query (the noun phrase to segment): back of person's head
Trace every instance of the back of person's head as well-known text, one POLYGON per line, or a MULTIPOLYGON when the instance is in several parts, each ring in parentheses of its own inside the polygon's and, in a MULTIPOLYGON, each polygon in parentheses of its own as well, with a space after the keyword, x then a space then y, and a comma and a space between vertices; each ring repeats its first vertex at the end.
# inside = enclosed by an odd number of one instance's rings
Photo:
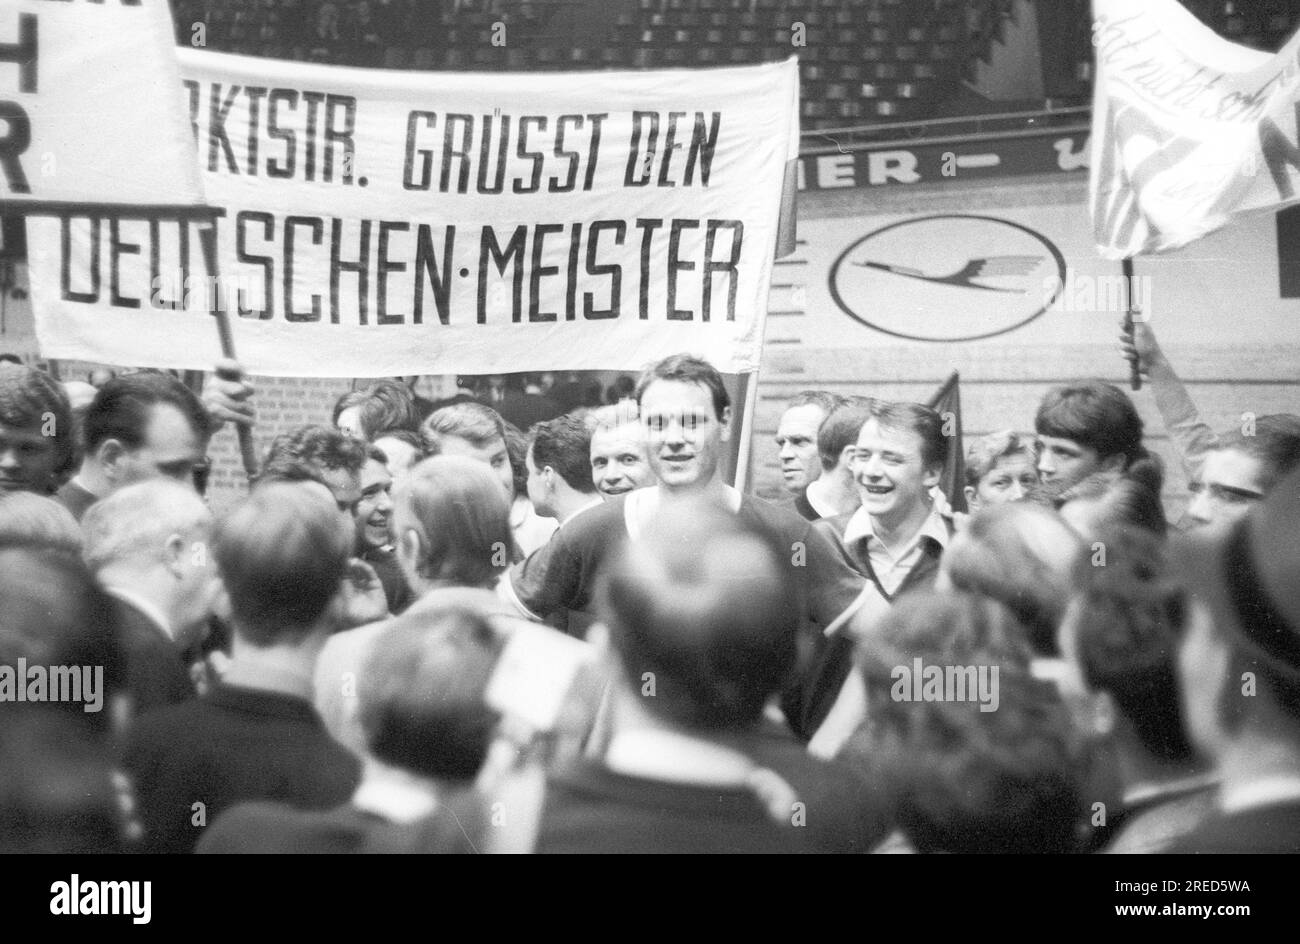
POLYGON ((846 448, 855 446, 862 426, 871 416, 871 398, 856 397, 841 402, 828 415, 819 428, 817 437, 819 457, 824 470, 829 471, 838 465, 846 448))
POLYGON ((1033 435, 1007 430, 1001 430, 973 439, 967 448, 964 465, 965 484, 975 488, 984 477, 994 470, 1002 460, 1017 456, 1027 456, 1032 462, 1037 456, 1036 440, 1033 435))
POLYGON ((171 479, 154 479, 127 486, 94 503, 86 512, 81 523, 84 540, 83 554, 87 563, 96 573, 111 565, 163 563, 167 558, 169 541, 180 542, 177 550, 190 551, 193 542, 203 538, 212 519, 205 503, 193 490, 171 479))
POLYGON ((506 439, 505 423, 499 413, 490 407, 474 401, 465 401, 438 408, 425 419, 420 430, 426 456, 436 456, 442 451, 442 439, 449 437, 459 438, 480 449, 487 448, 497 441, 506 439))
POLYGON ((50 438, 56 453, 52 474, 54 481, 50 482, 47 490, 52 491, 75 468, 77 445, 70 402, 59 383, 44 372, 24 366, 5 363, 0 365, 0 426, 37 433, 50 438))
POLYGON ((363 390, 349 392, 340 397, 333 410, 332 423, 337 426, 341 414, 345 409, 356 408, 360 436, 371 441, 382 431, 399 429, 414 432, 420 427, 420 417, 414 394, 409 386, 397 380, 386 379, 378 381, 363 390))
POLYGON ((85 452, 92 453, 108 439, 116 440, 129 450, 138 449, 144 444, 153 408, 160 405, 170 405, 181 413, 199 439, 204 440, 210 435, 210 425, 207 413, 198 397, 189 388, 169 374, 151 371, 144 371, 113 378, 100 387, 83 419, 82 435, 85 452))
POLYGON ((227 593, 237 633, 246 641, 259 647, 298 642, 317 626, 338 592, 352 551, 353 530, 324 490, 306 484, 272 483, 260 486, 218 520, 213 533, 213 553, 227 593))
POLYGON ((83 544, 82 530, 67 508, 55 499, 29 492, 16 492, 0 497, 0 542, 23 541, 80 557, 83 544))
POLYGON ((1300 417, 1292 414, 1273 414, 1257 417, 1251 430, 1235 429, 1221 438, 1217 449, 1235 451, 1255 459, 1259 464, 1259 482, 1265 495, 1291 471, 1300 467, 1300 417))
POLYGON ((996 599, 1013 612, 1029 632, 1029 643, 1038 655, 1056 656, 1056 633, 1070 596, 1076 589, 1086 563, 1084 543, 1058 514, 1033 504, 1013 503, 986 507, 972 515, 965 530, 958 534, 941 559, 942 572, 954 588, 996 599))
POLYGON ((394 496, 394 532, 399 550, 413 558, 413 570, 423 579, 463 586, 479 587, 491 584, 507 565, 512 538, 507 501, 491 469, 483 463, 459 456, 436 456, 416 464, 394 496), (409 546, 412 540, 418 540, 418 550, 409 546))
POLYGON ((18 701, 11 696, 0 707, 0 846, 7 852, 71 853, 112 852, 121 850, 121 822, 113 787, 112 702, 123 685, 124 664, 117 642, 116 609, 79 560, 72 555, 21 542, 0 541, 0 667, 26 683, 37 666, 46 674, 45 698, 18 701))
POLYGON ((419 615, 401 618, 377 639, 358 682, 360 720, 371 754, 379 761, 422 776, 461 785, 471 783, 481 770, 495 734, 499 714, 487 705, 485 695, 505 642, 481 614, 460 607, 421 611, 419 615))
POLYGON ((821 390, 805 390, 798 393, 785 403, 785 409, 788 410, 803 406, 813 405, 819 407, 824 414, 828 415, 835 409, 846 402, 844 398, 832 392, 821 390))
POLYGON ((1056 498, 1056 503, 1062 514, 1085 538, 1091 540, 1101 533, 1126 528, 1144 530, 1163 538, 1169 527, 1158 492, 1154 491, 1143 481, 1126 475, 1101 472, 1093 474, 1069 488, 1056 498))
POLYGON ((551 468, 574 490, 587 494, 595 494, 596 489, 592 480, 590 459, 591 443, 591 423, 585 416, 567 415, 534 424, 529 434, 533 463, 538 469, 551 468))
POLYGON ((644 699, 646 709, 677 728, 706 731, 742 728, 759 720, 767 699, 781 687, 794 667, 801 609, 799 591, 788 563, 788 553, 773 536, 709 504, 691 502, 661 514, 640 538, 617 551, 600 580, 597 604, 627 684, 639 687, 649 672, 655 683, 655 697, 644 699))
POLYGON ((366 448, 363 442, 332 427, 318 424, 312 424, 299 427, 275 437, 269 448, 258 480, 295 481, 321 481, 321 473, 336 470, 358 473, 366 461, 366 448))
POLYGON ((99 588, 83 563, 71 555, 49 547, 19 540, 0 542, 0 663, 17 673, 20 657, 29 666, 76 669, 101 667, 103 686, 98 707, 86 700, 6 701, 0 707, 8 720, 24 710, 56 710, 83 721, 104 733, 111 727, 111 713, 103 710, 110 694, 121 686, 124 668, 116 639, 116 612, 109 597, 99 588))
POLYGON ((918 436, 922 445, 921 457, 923 465, 927 470, 942 465, 947 461, 950 448, 950 437, 944 434, 944 424, 942 416, 935 410, 923 404, 872 399, 868 407, 870 419, 876 420, 879 426, 891 430, 910 432, 918 436))
POLYGON ((996 601, 975 595, 922 592, 904 597, 860 644, 858 665, 866 684, 867 720, 841 752, 841 759, 856 764, 893 808, 898 822, 917 851, 964 853, 1041 853, 1073 851, 1083 776, 1082 754, 1067 711, 1054 686, 1033 676, 1024 630, 1012 612, 996 601))
POLYGON ((1106 566, 1091 567, 1070 607, 1062 635, 1071 637, 1065 645, 1089 691, 1107 693, 1145 751, 1162 762, 1185 762, 1194 755, 1181 715, 1177 667, 1178 638, 1183 626, 1183 601, 1165 573, 1163 542, 1146 529, 1121 529, 1105 534, 1106 566))
POLYGON ((721 373, 706 360, 689 354, 676 354, 668 357, 645 369, 639 376, 635 390, 635 399, 639 405, 647 388, 654 382, 662 380, 696 384, 704 387, 710 394, 716 419, 721 420, 724 412, 730 405, 730 397, 726 389, 721 373))
POLYGON ((1125 469, 1151 457, 1143 445, 1143 423, 1131 399, 1122 390, 1111 384, 1095 380, 1055 387, 1048 391, 1041 402, 1035 418, 1035 429, 1038 434, 1071 440, 1095 451, 1100 460, 1123 455, 1125 469))

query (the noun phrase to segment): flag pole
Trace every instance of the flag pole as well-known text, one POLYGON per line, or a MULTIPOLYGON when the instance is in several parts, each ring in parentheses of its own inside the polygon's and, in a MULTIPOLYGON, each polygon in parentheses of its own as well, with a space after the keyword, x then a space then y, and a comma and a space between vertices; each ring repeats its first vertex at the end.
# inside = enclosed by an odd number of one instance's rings
POLYGON ((741 375, 742 381, 745 385, 743 410, 740 429, 741 435, 737 457, 737 463, 733 478, 737 491, 744 493, 748 485, 749 469, 751 461, 752 447, 753 421, 756 410, 758 381, 758 369, 741 375))
MULTIPOLYGON (((1134 303, 1134 277, 1132 257, 1127 256, 1122 259, 1122 270, 1125 282, 1127 306, 1123 326, 1124 331, 1130 343, 1134 343, 1135 334, 1134 317, 1136 310, 1134 303)), ((1130 367, 1130 386, 1133 391, 1139 391, 1142 385, 1138 359, 1135 355, 1128 358, 1130 367)))
MULTIPOLYGON (((213 281, 214 291, 209 294, 217 326, 219 341, 223 358, 233 360, 237 359, 227 307, 216 288, 220 283, 219 259, 217 251, 215 218, 210 217, 200 224, 199 235, 205 266, 213 281)), ((250 426, 236 423, 236 428, 243 467, 250 485, 257 476, 258 465, 250 426)), ((239 381, 239 376, 233 373, 218 370, 217 374, 220 379, 230 381, 239 381)))

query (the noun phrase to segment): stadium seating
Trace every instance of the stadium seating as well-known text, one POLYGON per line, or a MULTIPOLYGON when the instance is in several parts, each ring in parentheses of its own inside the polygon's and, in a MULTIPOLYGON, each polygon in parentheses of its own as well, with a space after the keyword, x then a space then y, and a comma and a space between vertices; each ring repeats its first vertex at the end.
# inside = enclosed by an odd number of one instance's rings
MULTIPOLYGON (((509 71, 723 66, 799 57, 804 127, 814 130, 931 117, 940 105, 955 96, 1005 28, 1015 0, 529 0, 172 0, 179 44, 196 45, 201 23, 204 46, 244 54, 395 69, 509 71)), ((1193 13, 1226 37, 1260 48, 1277 48, 1298 21, 1289 0, 1183 0, 1193 13)), ((1052 9, 1054 58, 1065 63, 1048 82, 1048 98, 1086 100, 1092 75, 1087 0, 1057 0, 1052 9)))

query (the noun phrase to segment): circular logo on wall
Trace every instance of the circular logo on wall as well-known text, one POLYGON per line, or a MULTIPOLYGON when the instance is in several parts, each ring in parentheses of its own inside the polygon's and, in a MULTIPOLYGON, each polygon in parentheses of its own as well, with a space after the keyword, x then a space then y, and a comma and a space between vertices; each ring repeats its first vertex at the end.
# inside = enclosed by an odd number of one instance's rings
POLYGON ((956 214, 920 217, 893 223, 872 232, 853 243, 833 264, 829 278, 831 296, 844 312, 864 325, 892 336, 921 341, 950 342, 982 339, 1013 331, 1038 317, 1054 303, 1066 279, 1066 263, 1060 250, 1043 235, 1020 224, 989 216, 956 214))

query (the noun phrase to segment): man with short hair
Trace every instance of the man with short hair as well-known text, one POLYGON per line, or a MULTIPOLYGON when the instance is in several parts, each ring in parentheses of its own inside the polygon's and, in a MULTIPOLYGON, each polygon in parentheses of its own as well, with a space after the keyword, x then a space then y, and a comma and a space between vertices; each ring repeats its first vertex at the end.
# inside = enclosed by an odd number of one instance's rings
POLYGON ((360 479, 361 498, 355 506, 354 517, 356 532, 356 556, 371 566, 382 583, 389 611, 398 615, 409 605, 412 595, 397 560, 393 544, 392 527, 393 502, 392 498, 393 476, 389 473, 387 455, 375 445, 366 446, 366 461, 362 468, 360 479))
POLYGON ((1195 744, 1213 760, 1221 782, 1214 812, 1167 850, 1174 853, 1300 853, 1300 559, 1295 536, 1300 527, 1300 470, 1277 485, 1259 507, 1224 530, 1198 531, 1173 542, 1173 558, 1187 596, 1187 623, 1178 657, 1179 680, 1189 732, 1195 744))
POLYGON ((862 574, 872 581, 885 599, 890 601, 900 592, 931 583, 937 575, 939 557, 953 534, 953 525, 936 504, 932 491, 939 483, 950 444, 942 429, 942 419, 936 411, 920 404, 871 401, 854 448, 853 468, 862 505, 855 511, 818 522, 816 528, 838 535, 862 574))
POLYGON ((858 508, 861 502, 853 470, 853 461, 857 438, 862 426, 870 416, 869 410, 870 398, 854 397, 836 406, 819 427, 817 438, 818 457, 822 472, 792 501, 794 509, 809 521, 850 513, 858 508))
POLYGON ((818 432, 822 424, 833 411, 844 402, 843 398, 825 391, 803 391, 790 400, 779 421, 775 438, 785 491, 801 497, 808 485, 819 477, 823 467, 819 459, 818 432))
POLYGON ((75 465, 74 429, 69 399, 57 383, 45 373, 24 366, 5 363, 0 365, 0 495, 16 491, 30 491, 40 495, 51 495, 75 465))
POLYGON ((1039 439, 1038 471, 1043 484, 1058 493, 1098 472, 1137 477, 1159 494, 1163 477, 1161 465, 1143 446, 1143 424, 1130 398, 1119 387, 1100 381, 1088 381, 1051 388, 1042 400, 1035 417, 1035 430, 1039 439))
MULTIPOLYGON (((537 825, 536 852, 790 852, 869 845, 851 807, 865 791, 833 765, 814 760, 787 738, 775 748, 762 735, 764 709, 796 668, 802 611, 796 571, 788 565, 786 544, 758 520, 734 513, 694 493, 665 505, 638 540, 626 542, 608 558, 599 593, 600 631, 594 634, 610 677, 609 737, 598 761, 582 760, 554 772, 547 782, 537 825), (821 811, 822 823, 804 830, 791 818, 803 805, 821 811)), ((651 386, 645 400, 655 416, 657 399, 651 386)))
MULTIPOLYGON (((815 649, 820 632, 852 604, 863 584, 840 548, 793 512, 740 493, 723 481, 724 444, 730 439, 731 406, 721 375, 708 362, 685 354, 669 357, 643 372, 636 390, 651 464, 661 484, 618 496, 576 518, 549 543, 510 570, 500 589, 527 615, 542 620, 561 610, 591 615, 593 609, 595 578, 608 552, 625 535, 636 541, 648 524, 679 501, 700 499, 720 505, 747 521, 774 530, 790 552, 788 557, 801 600, 805 645, 815 649)), ((785 708, 793 730, 803 734, 803 708, 790 701, 785 708)), ((799 686, 792 682, 791 697, 799 686)))
POLYGON ((511 525, 515 541, 522 554, 527 554, 545 544, 555 529, 555 522, 539 515, 526 494, 521 494, 525 477, 522 436, 513 426, 508 433, 519 441, 514 459, 520 463, 520 484, 517 490, 506 425, 501 416, 492 408, 472 400, 443 407, 431 413, 420 429, 427 456, 446 455, 462 456, 484 462, 492 469, 511 505, 511 525))
POLYGON ((537 423, 531 428, 526 460, 528 471, 528 495, 539 515, 556 519, 561 527, 580 512, 601 502, 589 472, 591 434, 586 420, 571 413, 555 419, 537 423))
POLYGON ((1087 582, 1071 600, 1058 631, 1059 648, 1065 660, 1057 683, 1082 732, 1114 758, 1121 802, 1106 816, 1104 852, 1117 853, 1159 853, 1192 829, 1211 811, 1217 783, 1211 768, 1196 752, 1183 723, 1177 674, 1178 637, 1183 628, 1176 597, 1166 571, 1162 543, 1157 537, 1135 529, 1106 535, 1107 566, 1084 568, 1087 582))
POLYGON ((633 401, 625 401, 594 411, 590 453, 591 478, 602 498, 606 499, 655 484, 655 477, 648 460, 643 430, 633 401))
POLYGON ((269 448, 258 481, 300 481, 309 479, 323 482, 332 493, 340 511, 352 517, 362 498, 361 474, 366 458, 366 446, 362 441, 347 435, 332 427, 315 424, 302 426, 276 437, 269 448))
POLYGON ((126 658, 126 685, 135 715, 192 698, 195 693, 184 654, 202 640, 217 588, 208 545, 212 522, 208 507, 191 488, 169 479, 152 479, 123 487, 90 507, 83 518, 84 558, 103 588, 120 603, 119 633, 126 658))
POLYGON ((153 712, 136 723, 126 746, 124 765, 136 785, 148 852, 191 852, 205 824, 235 803, 259 799, 277 800, 302 809, 327 809, 347 801, 359 781, 360 763, 328 734, 311 703, 313 670, 321 649, 335 627, 354 537, 336 507, 316 484, 265 483, 216 523, 212 551, 223 580, 234 633, 232 659, 221 681, 197 700, 153 712))
POLYGON ((58 491, 57 496, 79 521, 89 506, 119 488, 150 478, 167 478, 193 486, 193 470, 204 460, 211 428, 210 417, 198 397, 183 384, 166 373, 142 372, 114 378, 100 387, 84 417, 82 429, 83 458, 77 474, 58 491))

